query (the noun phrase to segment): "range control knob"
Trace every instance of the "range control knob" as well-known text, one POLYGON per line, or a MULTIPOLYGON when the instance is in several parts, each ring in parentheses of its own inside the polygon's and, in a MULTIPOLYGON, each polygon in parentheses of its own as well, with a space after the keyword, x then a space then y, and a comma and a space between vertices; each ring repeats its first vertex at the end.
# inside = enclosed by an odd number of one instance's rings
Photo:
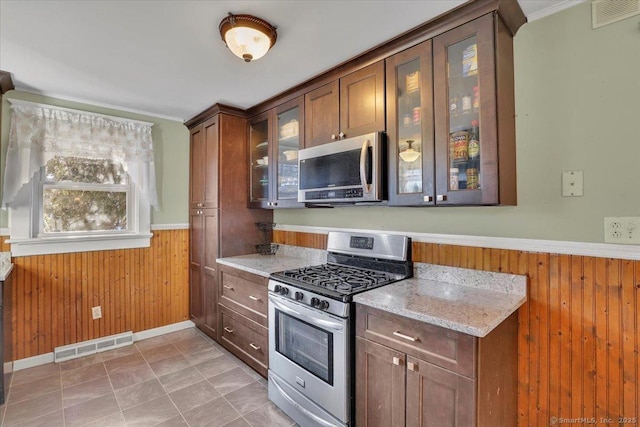
POLYGON ((298 301, 303 299, 303 294, 304 293, 296 291, 298 292, 295 292, 294 297, 295 300, 299 300, 298 301))
POLYGON ((312 297, 310 302, 312 307, 318 307, 320 303, 320 300, 318 298, 314 297, 312 297))
POLYGON ((274 292, 276 293, 280 293, 282 287, 279 285, 275 285, 274 288, 274 292))
POLYGON ((281 295, 288 295, 289 293, 289 289, 283 286, 284 287, 281 287, 279 291, 281 295))
POLYGON ((329 302, 325 300, 321 300, 319 304, 319 308, 322 310, 327 310, 329 307, 329 302))

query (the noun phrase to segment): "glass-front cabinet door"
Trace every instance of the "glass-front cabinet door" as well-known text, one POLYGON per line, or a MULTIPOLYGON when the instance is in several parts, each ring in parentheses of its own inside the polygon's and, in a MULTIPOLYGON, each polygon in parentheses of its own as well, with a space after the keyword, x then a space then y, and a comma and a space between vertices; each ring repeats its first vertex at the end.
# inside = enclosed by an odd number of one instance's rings
POLYGON ((250 207, 261 207, 266 206, 270 196, 269 156, 270 140, 269 112, 251 118, 249 122, 249 142, 250 164, 250 207))
POLYGON ((497 145, 496 104, 497 100, 495 83, 496 79, 494 52, 493 19, 490 14, 434 38, 434 76, 436 119, 436 204, 497 204, 497 145))
POLYGON ((387 119, 389 167, 389 205, 434 205, 434 144, 433 137, 432 48, 430 40, 395 55, 386 60, 387 98, 388 115, 387 119))
POLYGON ((304 98, 300 97, 274 108, 275 122, 273 138, 274 142, 272 156, 273 160, 272 195, 273 193, 272 207, 303 207, 304 205, 297 202, 298 190, 298 150, 303 147, 304 129, 304 116, 303 112, 304 98))

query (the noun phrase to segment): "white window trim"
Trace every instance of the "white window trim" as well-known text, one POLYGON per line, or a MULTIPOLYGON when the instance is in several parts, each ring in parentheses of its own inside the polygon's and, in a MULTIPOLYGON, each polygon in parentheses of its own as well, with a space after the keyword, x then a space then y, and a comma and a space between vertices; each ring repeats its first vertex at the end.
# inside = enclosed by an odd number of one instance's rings
POLYGON ((110 233, 98 234, 94 233, 83 236, 53 236, 37 237, 39 219, 37 206, 41 203, 38 198, 39 192, 39 176, 35 176, 30 182, 22 187, 9 207, 9 222, 10 238, 6 242, 11 244, 12 256, 25 256, 79 252, 150 247, 150 240, 153 235, 150 230, 150 203, 140 195, 136 186, 132 184, 130 189, 131 202, 128 219, 129 231, 116 234, 110 233))

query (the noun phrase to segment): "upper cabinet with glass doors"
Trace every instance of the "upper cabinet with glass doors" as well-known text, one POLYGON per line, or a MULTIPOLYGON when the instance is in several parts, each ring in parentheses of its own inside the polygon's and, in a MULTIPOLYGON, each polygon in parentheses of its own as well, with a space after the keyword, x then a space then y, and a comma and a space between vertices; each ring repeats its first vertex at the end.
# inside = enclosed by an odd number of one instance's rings
POLYGON ((305 207, 297 202, 298 184, 298 151, 303 146, 304 132, 303 98, 299 97, 272 109, 250 120, 249 124, 250 172, 251 188, 250 207, 261 208, 278 208, 305 207))
POLYGON ((387 59, 387 79, 389 175, 389 204, 394 205, 516 205, 515 133, 512 36, 498 14, 487 14, 387 59))

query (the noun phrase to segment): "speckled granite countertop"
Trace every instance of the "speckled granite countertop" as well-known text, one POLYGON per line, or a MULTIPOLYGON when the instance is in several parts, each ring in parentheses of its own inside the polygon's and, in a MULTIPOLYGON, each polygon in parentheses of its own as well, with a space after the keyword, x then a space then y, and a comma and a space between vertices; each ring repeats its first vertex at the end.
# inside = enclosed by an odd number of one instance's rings
POLYGON ((416 263, 414 267, 414 278, 408 279, 362 293, 354 296, 355 302, 413 319, 479 337, 485 336, 520 307, 526 300, 527 277, 522 276, 416 263))
POLYGON ((249 272, 260 276, 267 277, 272 273, 290 269, 300 268, 326 263, 326 252, 319 250, 292 247, 283 244, 276 255, 266 255, 252 254, 232 257, 220 258, 216 259, 218 263, 249 272))

